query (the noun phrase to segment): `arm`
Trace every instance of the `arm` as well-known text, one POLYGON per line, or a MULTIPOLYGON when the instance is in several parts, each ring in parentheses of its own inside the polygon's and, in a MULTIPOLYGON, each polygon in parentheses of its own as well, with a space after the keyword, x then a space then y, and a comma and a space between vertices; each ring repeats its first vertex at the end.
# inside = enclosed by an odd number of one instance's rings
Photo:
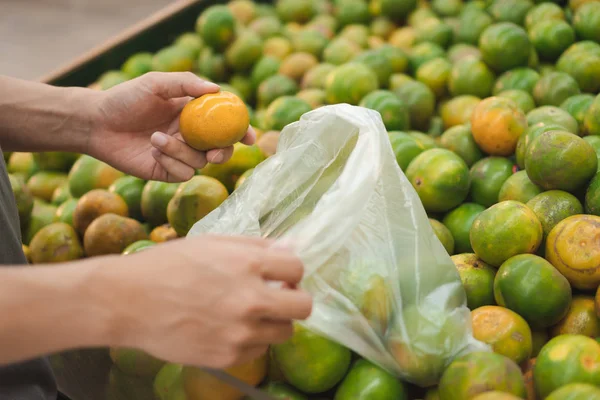
POLYGON ((0 76, 0 145, 4 151, 52 151, 57 150, 77 152, 85 152, 95 119, 94 112, 98 107, 102 94, 93 90, 84 88, 60 88, 40 83, 25 81, 4 76, 0 76))
POLYGON ((185 364, 223 368, 253 359, 263 353, 269 344, 285 341, 292 333, 292 320, 305 318, 311 313, 311 299, 307 294, 295 289, 275 289, 266 282, 274 279, 295 286, 302 277, 302 263, 290 253, 271 249, 268 242, 251 238, 205 237, 172 241, 132 255, 99 257, 57 266, 17 268, 0 268, 0 364, 10 363, 60 351, 85 347, 131 347, 138 348, 167 361, 185 364))

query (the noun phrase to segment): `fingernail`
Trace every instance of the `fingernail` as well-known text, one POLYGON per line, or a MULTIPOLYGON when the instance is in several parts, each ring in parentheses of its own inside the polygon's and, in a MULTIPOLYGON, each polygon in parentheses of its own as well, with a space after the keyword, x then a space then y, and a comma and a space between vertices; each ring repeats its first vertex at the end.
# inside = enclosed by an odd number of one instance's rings
POLYGON ((151 139, 151 143, 156 146, 158 147, 162 147, 166 145, 168 140, 166 136, 166 135, 163 134, 159 132, 156 132, 152 135, 151 139))
POLYGON ((206 81, 205 81, 201 84, 203 85, 203 89, 211 91, 218 91, 220 90, 220 86, 212 82, 206 81))
POLYGON ((213 156, 212 155, 210 162, 213 163, 218 163, 222 162, 224 158, 223 152, 224 151, 220 150, 213 156))

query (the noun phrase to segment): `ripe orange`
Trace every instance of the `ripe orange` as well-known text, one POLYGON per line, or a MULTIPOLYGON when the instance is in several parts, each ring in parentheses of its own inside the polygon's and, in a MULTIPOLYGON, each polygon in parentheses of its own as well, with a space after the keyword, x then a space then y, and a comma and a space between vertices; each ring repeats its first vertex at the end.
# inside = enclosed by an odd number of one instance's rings
POLYGON ((182 111, 180 117, 180 133, 187 144, 198 150, 204 151, 217 148, 224 148, 239 142, 245 135, 249 126, 249 113, 246 105, 241 98, 230 92, 223 91, 216 93, 207 94, 189 102, 182 111))

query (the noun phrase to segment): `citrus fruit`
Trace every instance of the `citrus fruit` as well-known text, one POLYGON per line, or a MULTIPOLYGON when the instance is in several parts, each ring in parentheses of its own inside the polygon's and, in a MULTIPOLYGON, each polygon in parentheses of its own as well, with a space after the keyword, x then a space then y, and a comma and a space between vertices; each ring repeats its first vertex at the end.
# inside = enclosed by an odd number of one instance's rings
POLYGON ((447 213, 443 220, 443 224, 448 228, 454 237, 455 245, 455 251, 458 253, 469 253, 473 251, 470 240, 470 230, 475 219, 479 214, 485 210, 485 207, 479 204, 473 203, 464 203, 447 213))
POLYGON ((408 81, 393 91, 409 108, 410 120, 410 126, 414 129, 420 129, 425 130, 429 127, 430 119, 433 115, 435 111, 435 95, 429 87, 423 83, 418 81, 408 81))
POLYGON ((285 57, 282 61, 278 72, 282 75, 287 76, 297 81, 301 80, 307 71, 319 64, 318 59, 312 54, 304 52, 295 52, 285 57))
POLYGON ((583 213, 583 208, 579 200, 574 196, 568 192, 557 190, 550 190, 539 194, 534 197, 527 202, 527 206, 532 209, 540 221, 542 225, 544 233, 544 238, 546 238, 552 229, 561 221, 570 216, 583 213))
MULTIPOLYGON (((209 399, 236 400, 241 399, 243 395, 239 390, 215 377, 209 373, 201 369, 189 366, 184 366, 182 371, 183 385, 185 390, 186 398, 191 399, 209 399)), ((257 386, 264 379, 267 369, 267 356, 263 355, 249 362, 225 369, 225 372, 251 386, 257 386)))
POLYGON ((600 320, 596 314, 595 303, 595 297, 583 295, 574 295, 571 305, 564 318, 551 328, 550 332, 553 337, 566 334, 575 334, 584 335, 593 338, 600 336, 600 320))
POLYGON ((249 113, 246 105, 239 97, 229 92, 221 92, 212 94, 206 94, 188 103, 181 112, 180 119, 180 132, 187 144, 196 149, 204 151, 217 148, 224 148, 239 142, 246 134, 249 124, 249 113))
POLYGON ((296 51, 308 53, 320 58, 328 42, 328 37, 323 33, 317 30, 312 29, 310 30, 302 30, 292 37, 292 42, 293 46, 296 51))
POLYGON ((402 21, 416 8, 418 3, 417 0, 408 0, 400 2, 393 0, 374 0, 374 7, 377 11, 377 14, 383 15, 387 16, 393 20, 402 21))
POLYGON ((95 189, 85 194, 78 200, 77 205, 73 213, 73 226, 82 236, 93 221, 100 216, 109 213, 125 217, 129 216, 127 204, 121 196, 103 189, 95 189))
POLYGON ((583 383, 572 383, 561 387, 551 393, 545 400, 600 400, 600 390, 598 387, 591 384, 583 383))
POLYGON ((406 175, 418 194, 426 210, 430 212, 445 212, 457 206, 465 200, 469 190, 469 179, 468 168, 462 159, 457 155, 449 150, 443 149, 430 149, 420 154, 411 162, 406 171, 406 175))
POLYGON ((563 127, 563 129, 574 134, 578 134, 578 125, 576 120, 567 111, 555 106, 543 106, 532 110, 526 115, 528 125, 532 127, 539 124, 546 125, 558 125, 563 127))
POLYGON ((585 212, 593 215, 600 216, 600 172, 595 175, 595 176, 590 183, 586 191, 585 200, 585 212))
POLYGON ((523 135, 522 134, 518 141, 515 153, 515 157, 518 165, 520 169, 525 169, 525 159, 526 151, 532 141, 543 133, 553 131, 561 131, 565 129, 563 126, 555 124, 546 124, 539 122, 534 125, 530 125, 523 135))
MULTIPOLYGON (((181 47, 185 48, 190 51, 193 58, 197 57, 204 46, 204 43, 201 37, 195 32, 187 32, 182 34, 175 40, 174 44, 181 47)), ((145 60, 152 60, 148 58, 149 53, 141 53, 138 60, 136 60, 138 63, 137 68, 140 73, 143 69, 141 69, 147 66, 151 67, 151 65, 145 64, 145 60)), ((123 68, 121 69, 125 72, 123 68)))
POLYGON ((194 54, 189 49, 179 46, 173 45, 164 48, 155 53, 152 60, 152 70, 162 72, 181 72, 192 71, 194 64, 194 54))
POLYGON ((92 189, 106 189, 117 179, 123 176, 123 173, 104 163, 87 155, 83 155, 75 162, 68 175, 69 187, 71 195, 76 198, 80 197, 92 189))
POLYGON ((490 13, 494 18, 497 21, 511 22, 518 25, 523 25, 527 14, 533 6, 532 2, 528 0, 504 0, 500 1, 493 1, 491 5, 488 9, 490 13))
POLYGON ((196 24, 196 30, 207 45, 217 50, 224 50, 235 38, 235 17, 229 8, 224 5, 215 5, 207 8, 199 17, 196 24))
POLYGON ((455 41, 458 43, 464 43, 474 45, 478 45, 480 36, 485 29, 493 23, 492 17, 486 12, 479 10, 473 11, 463 11, 460 16, 458 29, 455 33, 455 41))
POLYGON ((141 223, 133 219, 115 214, 109 213, 100 216, 92 221, 87 228, 83 237, 83 241, 85 253, 88 257, 110 254, 121 254, 129 245, 138 241, 148 239, 148 237, 141 223))
POLYGON ((300 91, 296 95, 296 97, 304 101, 310 105, 311 109, 315 109, 320 107, 324 105, 326 101, 326 94, 324 90, 320 89, 305 89, 300 91))
POLYGON ((72 198, 69 187, 68 181, 64 181, 60 186, 56 187, 52 194, 51 203, 58 206, 68 199, 72 198))
POLYGON ((527 113, 535 108, 535 103, 532 96, 528 93, 522 90, 512 89, 513 90, 508 90, 498 93, 497 96, 509 99, 513 101, 518 107, 522 112, 527 113))
POLYGON ((443 48, 435 43, 427 42, 422 42, 424 43, 417 44, 410 49, 409 58, 409 62, 410 70, 415 74, 420 66, 433 59, 445 56, 445 52, 443 48))
POLYGON ((556 21, 565 21, 565 14, 561 7, 557 4, 548 2, 544 2, 536 5, 528 11, 525 20, 525 26, 528 31, 537 23, 541 21, 555 20, 556 21))
POLYGON ((22 176, 24 180, 26 180, 39 170, 39 167, 33 156, 33 153, 19 152, 13 152, 10 156, 7 163, 7 171, 12 174, 18 174, 22 176))
POLYGON ((561 55, 556 64, 556 70, 567 73, 573 77, 577 82, 582 91, 590 93, 597 93, 600 88, 600 83, 597 78, 600 67, 600 46, 594 42, 596 49, 584 50, 578 46, 587 42, 578 42, 571 46, 561 55))
POLYGON ((321 393, 334 387, 343 379, 350 365, 351 357, 350 351, 339 344, 316 334, 301 326, 296 323, 293 337, 284 343, 273 346, 274 356, 288 382, 305 393, 321 393))
POLYGON ((600 44, 600 5, 595 2, 589 2, 579 7, 575 13, 573 20, 573 25, 579 38, 583 40, 592 40, 600 44))
POLYGON ((576 191, 585 185, 597 171, 598 163, 594 149, 589 143, 574 134, 564 131, 551 131, 542 133, 530 143, 525 154, 525 168, 530 179, 536 184, 546 190, 557 189, 572 192, 576 191))
POLYGON ((55 222, 41 228, 33 237, 29 245, 30 259, 33 264, 65 262, 76 260, 83 257, 83 251, 79 237, 71 225, 61 222, 55 222))
POLYGON ((377 75, 367 66, 361 63, 351 62, 338 67, 328 75, 325 88, 327 101, 331 104, 340 103, 348 103, 356 106, 365 96, 378 88, 379 86, 377 75))
POLYGON ((519 171, 508 177, 508 178, 502 185, 498 194, 498 201, 514 200, 522 203, 526 203, 537 195, 541 193, 542 189, 531 181, 525 171, 519 171))
POLYGON ((571 383, 588 383, 596 385, 600 385, 600 345, 593 339, 580 335, 566 334, 553 338, 543 347, 538 356, 533 374, 536 389, 539 396, 544 398, 557 389, 571 383))
POLYGON ((490 95, 495 81, 495 74, 489 69, 485 63, 474 56, 469 56, 458 61, 453 65, 448 84, 449 90, 452 96, 465 95, 471 95, 482 98, 486 97, 490 95))
POLYGON ((358 359, 351 367, 346 376, 340 384, 336 391, 334 400, 364 400, 371 399, 375 400, 384 399, 408 400, 408 395, 402 383, 395 377, 391 375, 380 367, 364 359, 358 359))
POLYGON ((472 400, 517 400, 522 398, 509 393, 498 391, 493 391, 491 392, 486 392, 478 395, 472 398, 472 400))
POLYGON ((176 394, 183 392, 183 396, 185 396, 183 388, 182 372, 183 366, 179 364, 166 363, 155 376, 153 384, 154 393, 158 400, 179 400, 177 397, 173 398, 176 394))
POLYGON ((63 152, 44 152, 42 153, 34 153, 33 158, 35 162, 41 170, 46 171, 50 171, 67 172, 72 166, 79 156, 79 155, 75 153, 63 152))
POLYGON ((535 327, 532 331, 532 345, 533 343, 532 357, 536 357, 543 346, 547 343, 549 339, 549 333, 545 330, 536 330, 535 327))
POLYGON ((31 211, 29 223, 24 231, 21 232, 23 244, 28 245, 32 239, 39 230, 53 222, 57 207, 46 203, 34 197, 33 207, 31 211))
POLYGON ((584 119, 584 130, 586 134, 591 135, 600 135, 600 95, 598 95, 592 103, 586 112, 584 119))
POLYGON ((156 243, 162 243, 167 241, 172 240, 177 238, 177 234, 173 228, 169 224, 165 224, 156 227, 152 230, 149 236, 150 240, 156 243))
POLYGON ((59 187, 66 183, 68 178, 66 174, 62 172, 50 171, 39 171, 29 178, 27 182, 27 186, 32 195, 46 201, 51 202, 54 191, 59 187))
POLYGON ((445 127, 450 128, 457 125, 462 125, 468 123, 476 106, 478 105, 481 99, 477 97, 469 95, 463 95, 461 96, 457 96, 449 100, 441 105, 440 113, 445 127))
POLYGON ((127 206, 129 216, 135 219, 139 220, 142 218, 141 207, 141 198, 143 189, 146 183, 147 182, 137 177, 129 176, 124 176, 114 181, 109 187, 108 191, 116 194, 123 198, 127 206))
POLYGON ((260 107, 265 108, 269 106, 273 101, 282 96, 289 95, 295 95, 298 91, 298 84, 292 79, 286 76, 277 74, 269 77, 262 81, 258 87, 257 94, 257 102, 260 107))
POLYGON ((415 27, 415 43, 434 43, 439 45, 440 47, 445 48, 451 43, 453 32, 452 27, 445 22, 435 17, 431 17, 423 20, 422 22, 415 27))
POLYGON ((531 45, 526 31, 521 27, 511 22, 500 22, 491 25, 484 30, 481 35, 479 41, 479 47, 482 53, 483 60, 494 70, 499 73, 507 71, 514 68, 526 66, 530 57, 531 45))
POLYGON ((584 290, 597 288, 600 283, 600 272, 597 267, 600 260, 600 247, 597 243, 600 239, 600 217, 589 215, 575 215, 567 218, 558 223, 549 233, 546 243, 546 257, 569 281, 573 287, 584 290))
POLYGON ((261 162, 266 158, 263 152, 258 145, 248 146, 237 142, 234 146, 233 153, 230 159, 224 163, 220 164, 210 164, 199 171, 200 174, 218 179, 230 192, 234 190, 236 181, 246 171, 257 166, 261 162))
POLYGON ((451 73, 452 65, 447 59, 440 57, 428 61, 421 65, 416 72, 415 76, 417 80, 427 85, 435 94, 439 98, 443 97, 446 94, 448 81, 451 73))
POLYGON ((578 124, 580 133, 584 133, 584 127, 583 127, 585 115, 587 111, 590 107, 594 100, 594 96, 587 94, 578 94, 570 97, 563 102, 560 106, 560 108, 566 111, 574 117, 578 124))
POLYGON ((449 231, 447 227, 440 222, 434 219, 430 218, 429 221, 431 225, 436 236, 442 244, 450 256, 454 253, 454 239, 451 232, 449 231))
POLYGON ((492 346, 493 351, 509 358, 518 364, 528 360, 531 355, 532 347, 532 340, 530 327, 524 319, 516 313, 506 308, 498 306, 483 306, 472 311, 472 316, 473 334, 474 338, 492 346))
POLYGON ((228 196, 228 192, 224 185, 216 179, 208 176, 195 176, 190 180, 181 184, 168 204, 167 211, 167 217, 169 223, 177 233, 181 237, 185 236, 194 224, 219 206, 228 196))
POLYGON ((530 39, 541 60, 554 61, 569 47, 575 42, 575 33, 572 27, 566 21, 550 19, 546 19, 538 22, 533 25, 529 32, 530 39))
POLYGON ((409 129, 410 119, 408 107, 392 92, 383 90, 376 90, 367 95, 361 100, 360 105, 361 107, 365 107, 379 112, 386 128, 389 131, 405 130, 409 129))
POLYGON ((290 40, 284 37, 279 36, 275 36, 269 38, 265 40, 263 47, 263 55, 268 56, 272 56, 277 58, 282 59, 293 52, 293 46, 290 40))
POLYGON ((445 131, 440 138, 440 143, 443 147, 456 153, 464 160, 468 167, 470 167, 476 162, 485 156, 474 141, 469 125, 464 125, 456 125, 445 131))
POLYGON ((489 207, 497 203, 500 190, 505 181, 513 174, 513 162, 507 158, 499 157, 486 157, 476 162, 470 169, 470 181, 471 179, 470 196, 471 200, 484 206, 489 207))
POLYGON ((330 41, 324 49, 323 52, 323 61, 330 64, 338 66, 342 65, 348 62, 361 53, 361 47, 354 42, 346 38, 339 37, 330 41))
POLYGON ((499 76, 495 83, 493 90, 493 94, 496 95, 501 92, 508 90, 522 90, 531 94, 533 94, 533 90, 537 82, 540 78, 540 74, 533 69, 526 67, 518 67, 505 72, 499 76))
POLYGON ((291 96, 281 96, 271 103, 267 109, 265 116, 265 129, 270 130, 281 130, 286 126, 291 123, 298 121, 302 115, 312 110, 311 106, 305 101, 297 97, 291 96))
POLYGON ((154 377, 163 366, 164 366, 165 362, 154 357, 140 350, 129 348, 111 348, 109 352, 110 358, 120 371, 128 376, 149 377, 154 377))
POLYGON ((572 96, 579 94, 580 90, 576 80, 567 73, 561 72, 551 72, 541 76, 534 88, 533 93, 534 98, 538 106, 547 105, 559 106, 567 99, 572 96))
POLYGON ((424 151, 425 151, 425 147, 419 143, 416 139, 407 133, 396 131, 389 132, 390 142, 398 164, 404 172, 413 159, 424 151))
POLYGON ((540 222, 534 212, 524 204, 510 200, 496 204, 479 214, 475 219, 471 228, 470 237, 472 248, 479 258, 491 265, 498 267, 509 258, 515 255, 527 253, 534 253, 538 248, 542 240, 543 230, 540 222))
POLYGON ((298 2, 291 0, 277 0, 275 3, 277 14, 282 21, 287 22, 292 22, 304 23, 309 21, 315 14, 316 10, 312 2, 298 2))
POLYGON ((371 69, 376 74, 378 81, 380 87, 387 87, 391 76, 394 72, 390 61, 379 49, 371 49, 362 52, 352 59, 353 62, 362 63, 371 69))
POLYGON ((471 119, 471 129, 475 141, 483 151, 491 155, 506 156, 511 155, 515 150, 519 138, 527 128, 527 122, 524 113, 520 110, 514 102, 508 99, 499 97, 490 97, 480 102, 473 112, 471 119))
POLYGON ((32 194, 22 178, 17 175, 9 174, 9 182, 11 186, 13 195, 16 203, 19 219, 21 230, 22 232, 26 231, 27 227, 29 223, 34 205, 34 198, 32 194))
POLYGON ((466 293, 467 299, 467 306, 471 311, 483 306, 495 304, 493 289, 494 281, 496 270, 481 260, 474 253, 464 253, 454 255, 451 257, 459 273, 463 287, 466 293))
POLYGON ((179 183, 171 183, 155 181, 148 181, 144 187, 141 199, 141 211, 145 220, 153 226, 161 225, 167 222, 167 207, 169 202, 178 188, 179 183))
POLYGON ((140 240, 131 244, 127 247, 123 251, 122 255, 127 255, 139 252, 152 247, 156 245, 156 243, 150 240, 140 240))
POLYGON ((546 260, 533 254, 522 254, 510 258, 501 265, 495 278, 494 285, 494 294, 497 304, 512 310, 521 316, 534 328, 544 328, 554 325, 566 315, 571 304, 571 288, 567 279, 546 260), (544 292, 544 296, 539 295, 544 292))
POLYGON ((301 87, 304 89, 314 88, 319 89, 325 89, 326 79, 329 73, 335 69, 334 65, 326 63, 321 63, 308 70, 304 76, 302 80, 301 87))
POLYGON ((439 384, 440 399, 449 400, 458 400, 471 399, 478 394, 495 390, 513 394, 522 398, 527 394, 520 368, 510 359, 502 355, 490 352, 473 352, 457 358, 450 364, 443 374, 439 384))
POLYGON ((64 202, 57 208, 55 213, 54 222, 63 222, 73 226, 73 215, 77 205, 79 199, 71 198, 64 202))
POLYGON ((351 24, 343 27, 341 31, 339 32, 338 37, 347 39, 353 42, 358 45, 362 49, 368 48, 369 36, 369 30, 367 26, 360 24, 351 24))
POLYGON ((453 63, 454 63, 464 58, 472 56, 476 57, 481 58, 481 54, 478 48, 472 45, 468 44, 461 43, 457 43, 449 48, 447 54, 447 58, 453 63))
POLYGON ((201 51, 197 60, 197 72, 211 81, 224 81, 229 74, 228 68, 226 65, 225 56, 208 47, 201 50, 201 51))

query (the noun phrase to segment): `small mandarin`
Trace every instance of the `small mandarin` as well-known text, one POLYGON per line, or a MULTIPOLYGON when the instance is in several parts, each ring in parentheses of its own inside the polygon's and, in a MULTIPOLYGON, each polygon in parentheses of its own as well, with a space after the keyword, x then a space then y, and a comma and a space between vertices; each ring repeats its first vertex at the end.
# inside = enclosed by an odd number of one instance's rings
POLYGON ((180 117, 180 133, 187 144, 196 149, 202 151, 230 146, 240 141, 245 135, 249 126, 249 114, 246 104, 237 96, 230 92, 223 91, 216 93, 206 94, 189 102, 182 111, 180 117))

